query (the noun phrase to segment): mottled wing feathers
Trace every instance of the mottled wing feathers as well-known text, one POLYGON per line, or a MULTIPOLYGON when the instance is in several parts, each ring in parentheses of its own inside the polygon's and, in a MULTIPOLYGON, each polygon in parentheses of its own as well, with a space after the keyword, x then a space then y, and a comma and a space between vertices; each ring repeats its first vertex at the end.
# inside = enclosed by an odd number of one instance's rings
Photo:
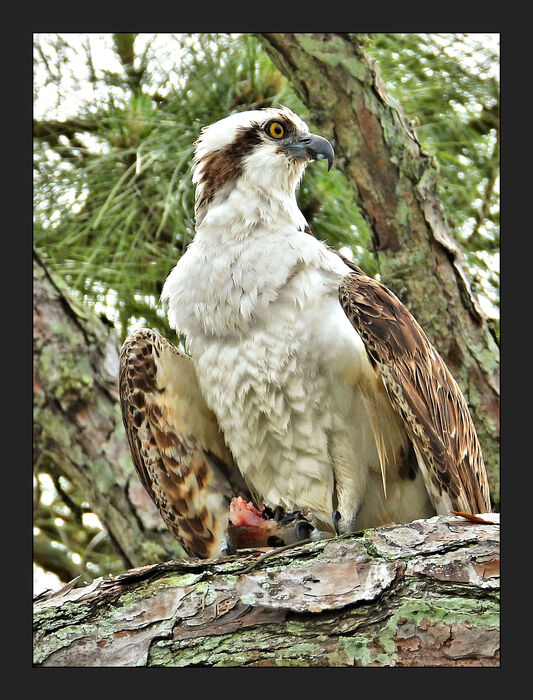
POLYGON ((487 478, 480 446, 464 397, 440 356, 433 347, 416 321, 405 307, 389 290, 354 266, 350 265, 354 271, 344 277, 340 285, 339 298, 345 312, 364 342, 370 361, 379 373, 394 408, 402 418, 406 431, 423 463, 422 470, 428 492, 438 513, 452 509, 475 513, 491 511, 487 478))
POLYGON ((158 508, 167 526, 189 554, 205 558, 223 553, 231 498, 235 495, 249 496, 243 481, 224 443, 215 418, 203 401, 191 359, 153 330, 142 329, 131 334, 121 349, 119 387, 123 419, 134 466, 143 485, 158 508))

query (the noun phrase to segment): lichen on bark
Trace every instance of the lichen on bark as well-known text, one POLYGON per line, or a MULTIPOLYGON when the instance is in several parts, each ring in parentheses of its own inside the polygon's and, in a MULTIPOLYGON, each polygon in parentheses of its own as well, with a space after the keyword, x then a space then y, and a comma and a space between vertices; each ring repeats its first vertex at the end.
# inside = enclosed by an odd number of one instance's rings
POLYGON ((414 666, 499 665, 499 517, 493 514, 491 523, 471 523, 457 516, 441 517, 361 532, 303 546, 269 558, 254 569, 247 569, 258 553, 247 552, 217 560, 181 560, 149 566, 36 601, 34 616, 35 664, 57 666, 309 666, 414 666))
POLYGON ((114 330, 105 325, 95 314, 80 307, 56 279, 49 274, 39 257, 35 254, 33 267, 34 279, 34 457, 39 469, 48 470, 65 477, 86 500, 102 522, 125 568, 160 561, 185 554, 168 531, 147 495, 139 498, 136 485, 140 486, 129 456, 118 399, 118 362, 119 342, 114 330))

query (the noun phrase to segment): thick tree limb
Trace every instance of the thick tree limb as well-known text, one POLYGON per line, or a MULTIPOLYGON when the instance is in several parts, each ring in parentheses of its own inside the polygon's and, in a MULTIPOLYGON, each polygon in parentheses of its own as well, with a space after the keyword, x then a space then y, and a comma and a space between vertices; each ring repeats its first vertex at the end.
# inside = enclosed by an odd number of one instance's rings
POLYGON ((449 233, 443 208, 437 194, 438 167, 433 158, 424 153, 400 106, 386 94, 377 66, 365 53, 363 36, 355 34, 323 33, 266 33, 259 35, 273 61, 287 77, 310 111, 311 119, 334 144, 337 165, 353 185, 358 203, 373 232, 382 280, 409 308, 440 352, 465 394, 478 432, 489 474, 493 503, 499 503, 499 350, 474 296, 461 263, 461 254, 449 233))
MULTIPOLYGON (((257 553, 214 560, 172 561, 128 572, 114 579, 97 580, 84 588, 67 589, 50 597, 39 596, 34 605, 34 664, 50 666, 482 666, 499 666, 499 524, 475 523, 456 515, 417 521, 406 525, 387 527, 299 547, 266 560, 250 573, 243 573, 257 553)), ((499 523, 498 514, 484 517, 499 523)))

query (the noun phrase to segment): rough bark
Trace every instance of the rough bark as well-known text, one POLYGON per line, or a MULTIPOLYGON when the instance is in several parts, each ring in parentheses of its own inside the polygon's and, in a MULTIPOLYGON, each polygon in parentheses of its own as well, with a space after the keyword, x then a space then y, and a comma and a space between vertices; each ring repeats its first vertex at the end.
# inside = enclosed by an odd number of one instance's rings
POLYGON ((34 601, 34 664, 46 666, 404 666, 499 666, 499 515, 489 517, 493 524, 470 522, 458 516, 440 517, 371 530, 322 542, 307 544, 264 560, 247 572, 257 552, 215 560, 172 561, 131 571, 112 579, 100 579, 83 588, 66 589, 48 597, 41 595, 34 601))
POLYGON ((364 52, 364 39, 361 35, 332 33, 265 33, 259 35, 273 61, 289 80, 310 111, 311 120, 334 145, 337 165, 354 187, 356 199, 372 231, 382 280, 409 308, 440 352, 466 396, 480 439, 489 475, 493 504, 499 504, 499 350, 474 296, 461 263, 461 254, 450 236, 443 207, 437 195, 438 167, 433 158, 424 153, 401 108, 387 96, 376 65, 364 52))
MULTIPOLYGON (((42 466, 43 460, 69 480, 86 498, 105 527, 124 563, 125 569, 179 556, 184 552, 166 529, 158 513, 134 473, 126 442, 118 400, 117 384, 119 343, 115 332, 92 312, 82 309, 54 281, 35 254, 33 268, 34 302, 34 461, 42 466)), ((45 569, 47 562, 39 561, 45 569)), ((37 555, 44 556, 37 547, 37 555)))

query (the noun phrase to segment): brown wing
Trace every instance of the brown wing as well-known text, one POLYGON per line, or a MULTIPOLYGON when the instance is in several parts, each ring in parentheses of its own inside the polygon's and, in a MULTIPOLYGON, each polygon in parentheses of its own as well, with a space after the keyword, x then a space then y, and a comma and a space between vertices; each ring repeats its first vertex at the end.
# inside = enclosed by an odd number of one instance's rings
POLYGON ((421 467, 429 495, 438 513, 452 509, 473 513, 490 512, 489 488, 482 453, 467 405, 461 391, 441 358, 409 311, 386 287, 364 274, 360 269, 350 265, 354 271, 343 278, 338 292, 342 307, 364 343, 370 360, 379 372, 393 407, 402 418, 407 432, 423 463, 421 467))
POLYGON ((228 521, 230 500, 235 494, 250 499, 244 483, 225 445, 215 417, 207 407, 201 394, 192 360, 155 331, 142 329, 131 334, 121 349, 120 360, 119 390, 123 419, 134 466, 143 485, 158 508, 168 528, 180 542, 188 554, 205 558, 223 554, 228 521))

